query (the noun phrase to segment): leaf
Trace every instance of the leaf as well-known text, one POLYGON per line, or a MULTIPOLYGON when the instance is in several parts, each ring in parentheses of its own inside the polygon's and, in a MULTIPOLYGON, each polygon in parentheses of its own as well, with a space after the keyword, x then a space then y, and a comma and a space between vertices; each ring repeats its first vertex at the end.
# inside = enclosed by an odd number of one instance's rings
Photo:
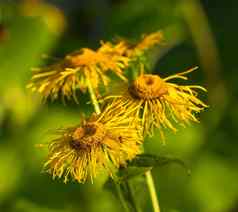
POLYGON ((146 172, 152 169, 152 167, 146 166, 148 167, 144 167, 128 166, 129 167, 121 168, 120 168, 117 175, 118 179, 117 179, 119 183, 125 180, 128 180, 137 176, 142 175, 146 172))
POLYGON ((165 156, 159 156, 148 154, 141 154, 128 163, 128 167, 142 167, 145 169, 150 167, 151 169, 154 167, 162 166, 172 164, 170 163, 174 163, 177 164, 181 166, 186 170, 188 175, 190 175, 191 171, 187 166, 183 160, 176 158, 169 157, 165 156))
POLYGON ((138 196, 145 193, 141 190, 136 192, 135 189, 137 187, 142 183, 135 179, 142 179, 144 182, 144 173, 150 170, 155 167, 167 165, 174 163, 181 165, 182 167, 186 169, 188 174, 190 174, 190 171, 184 161, 181 160, 181 159, 169 157, 162 156, 164 157, 148 154, 141 154, 128 163, 127 167, 121 167, 113 178, 108 179, 104 185, 104 188, 112 191, 115 196, 119 199, 125 211, 132 211, 136 212, 140 211, 139 204, 141 207, 141 202, 138 201, 138 196))

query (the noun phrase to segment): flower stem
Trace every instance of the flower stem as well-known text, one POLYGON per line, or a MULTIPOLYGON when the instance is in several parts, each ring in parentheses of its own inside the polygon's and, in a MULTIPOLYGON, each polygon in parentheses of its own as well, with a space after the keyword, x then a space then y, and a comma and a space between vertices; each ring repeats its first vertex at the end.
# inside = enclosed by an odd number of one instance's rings
POLYGON ((96 114, 100 114, 101 112, 96 96, 90 80, 87 78, 86 78, 88 89, 90 95, 91 101, 94 107, 94 109, 96 113, 96 114))
MULTIPOLYGON (((160 212, 159 202, 158 201, 155 187, 153 179, 151 172, 152 171, 149 171, 145 173, 147 185, 149 190, 153 207, 154 211, 155 212, 160 212)), ((90 80, 88 79, 87 78, 87 83, 88 89, 92 103, 94 107, 95 112, 98 114, 102 113, 101 112, 96 96, 94 91, 90 80)), ((122 196, 121 191, 120 191, 117 186, 117 191, 119 194, 120 199, 124 207, 124 205, 122 199, 121 200, 122 196)), ((130 186, 128 189, 131 191, 131 190, 130 186)))
POLYGON ((127 186, 128 193, 128 197, 132 208, 131 208, 133 212, 141 212, 141 211, 137 204, 136 199, 134 194, 133 189, 128 179, 125 183, 126 188, 127 186))
POLYGON ((123 208, 125 212, 130 212, 130 211, 127 204, 126 200, 125 200, 123 195, 119 184, 115 182, 114 182, 116 190, 116 191, 118 194, 119 199, 123 208))
MULTIPOLYGON (((94 91, 90 80, 88 79, 87 78, 87 82, 88 90, 90 95, 91 101, 93 105, 94 109, 96 113, 96 114, 100 114, 101 112, 98 101, 97 99, 94 91)), ((125 211, 129 212, 129 207, 128 209, 127 204, 125 200, 124 199, 123 192, 122 192, 119 184, 116 184, 116 182, 114 182, 115 184, 115 186, 118 196, 123 208, 125 209, 125 211)), ((129 187, 128 189, 130 189, 129 187)))
POLYGON ((153 177, 151 171, 147 171, 145 174, 146 180, 150 195, 154 212, 160 212, 159 202, 158 200, 156 191, 154 182, 153 177))

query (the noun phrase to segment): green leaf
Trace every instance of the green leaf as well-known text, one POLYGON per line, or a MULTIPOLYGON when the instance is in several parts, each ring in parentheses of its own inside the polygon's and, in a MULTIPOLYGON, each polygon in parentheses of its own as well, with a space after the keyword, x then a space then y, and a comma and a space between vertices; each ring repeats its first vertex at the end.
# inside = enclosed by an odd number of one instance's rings
POLYGON ((124 181, 127 180, 128 180, 137 176, 143 175, 146 172, 152 169, 153 168, 148 166, 146 167, 141 167, 131 166, 127 166, 129 167, 121 168, 119 170, 117 176, 117 180, 119 183, 124 181))
POLYGON ((132 211, 137 212, 142 208, 137 205, 141 205, 138 200, 138 196, 139 196, 145 192, 140 191, 140 193, 136 192, 135 188, 140 186, 141 183, 141 178, 144 182, 144 174, 148 171, 155 167, 167 165, 174 163, 180 165, 187 170, 187 173, 190 174, 190 171, 184 161, 181 160, 181 159, 163 156, 159 156, 148 154, 141 154, 128 163, 127 167, 121 167, 116 174, 113 179, 108 179, 104 186, 104 188, 112 191, 115 196, 119 199, 125 211, 132 211), (136 181, 139 179, 140 181, 136 181), (134 197, 137 196, 137 198, 134 197))
POLYGON ((190 175, 191 171, 187 166, 183 160, 176 158, 169 157, 165 156, 159 156, 148 154, 143 154, 139 155, 131 161, 128 163, 128 167, 141 167, 146 170, 147 167, 147 170, 150 166, 151 170, 154 167, 162 166, 167 165, 174 163, 179 165, 183 167, 187 172, 188 175, 190 175))

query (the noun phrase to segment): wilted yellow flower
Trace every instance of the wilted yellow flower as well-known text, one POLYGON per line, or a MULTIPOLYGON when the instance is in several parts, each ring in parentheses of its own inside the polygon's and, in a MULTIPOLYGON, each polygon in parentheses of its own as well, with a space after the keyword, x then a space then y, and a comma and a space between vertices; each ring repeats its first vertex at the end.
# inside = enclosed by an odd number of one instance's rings
POLYGON ((162 32, 158 31, 160 32, 149 33, 151 34, 145 35, 142 38, 135 46, 131 47, 128 46, 128 49, 126 53, 128 56, 133 57, 137 56, 150 48, 151 48, 156 45, 163 43, 164 38, 162 32))
POLYGON ((114 44, 113 44, 110 42, 105 42, 101 41, 101 46, 100 50, 101 52, 105 52, 109 54, 116 55, 121 55, 125 56, 125 54, 128 49, 128 44, 124 41, 120 41, 114 44))
POLYGON ((43 98, 47 99, 49 96, 53 100, 59 97, 70 99, 72 96, 77 103, 78 101, 75 93, 78 88, 85 93, 88 87, 89 82, 97 95, 98 93, 98 88, 101 82, 102 82, 104 86, 107 86, 109 81, 107 74, 108 70, 113 72, 122 79, 126 81, 126 79, 123 74, 123 70, 127 67, 129 62, 129 58, 125 56, 121 55, 119 49, 121 48, 117 45, 113 45, 109 43, 102 43, 100 48, 95 51, 88 48, 84 48, 77 52, 68 55, 63 59, 56 63, 44 68, 35 69, 34 73, 28 86, 32 91, 36 91, 42 94, 43 98))
POLYGON ((83 121, 81 125, 63 130, 60 131, 60 137, 52 141, 49 145, 49 152, 48 159, 44 166, 46 170, 52 174, 54 178, 58 177, 59 178, 63 177, 65 183, 71 178, 76 180, 79 182, 84 182, 89 177, 93 182, 93 178, 101 171, 107 171, 112 177, 114 170, 120 166, 125 166, 127 161, 133 159, 140 151, 140 145, 143 139, 140 124, 131 117, 128 118, 128 112, 124 111, 121 109, 115 113, 109 105, 100 115, 93 115, 90 119, 83 121))
POLYGON ((112 102, 112 105, 121 105, 121 107, 125 107, 133 115, 141 118, 144 134, 152 135, 154 127, 159 128, 161 135, 163 141, 164 138, 163 128, 168 128, 174 131, 178 130, 174 127, 174 122, 184 126, 190 121, 199 122, 194 113, 198 113, 208 106, 197 98, 197 93, 196 89, 206 91, 206 89, 200 86, 194 85, 179 85, 174 83, 168 82, 172 79, 182 79, 187 80, 187 77, 184 76, 197 68, 192 68, 187 71, 170 76, 163 79, 160 76, 152 74, 142 74, 135 80, 132 83, 126 90, 124 94, 116 97, 112 102))

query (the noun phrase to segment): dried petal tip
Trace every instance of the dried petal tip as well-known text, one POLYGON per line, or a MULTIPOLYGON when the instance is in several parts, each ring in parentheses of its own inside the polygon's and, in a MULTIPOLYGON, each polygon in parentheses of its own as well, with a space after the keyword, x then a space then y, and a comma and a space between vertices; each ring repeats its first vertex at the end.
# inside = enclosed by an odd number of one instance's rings
POLYGON ((133 57, 140 55, 140 54, 149 49, 155 46, 163 43, 164 39, 163 33, 159 31, 160 32, 156 32, 145 35, 142 38, 134 47, 128 47, 128 48, 127 52, 126 52, 128 56, 133 57))
POLYGON ((163 33, 159 31, 159 32, 150 33, 150 34, 143 36, 142 40, 139 42, 136 48, 139 50, 145 50, 154 46, 154 45, 161 44, 163 42, 164 38, 163 33))

